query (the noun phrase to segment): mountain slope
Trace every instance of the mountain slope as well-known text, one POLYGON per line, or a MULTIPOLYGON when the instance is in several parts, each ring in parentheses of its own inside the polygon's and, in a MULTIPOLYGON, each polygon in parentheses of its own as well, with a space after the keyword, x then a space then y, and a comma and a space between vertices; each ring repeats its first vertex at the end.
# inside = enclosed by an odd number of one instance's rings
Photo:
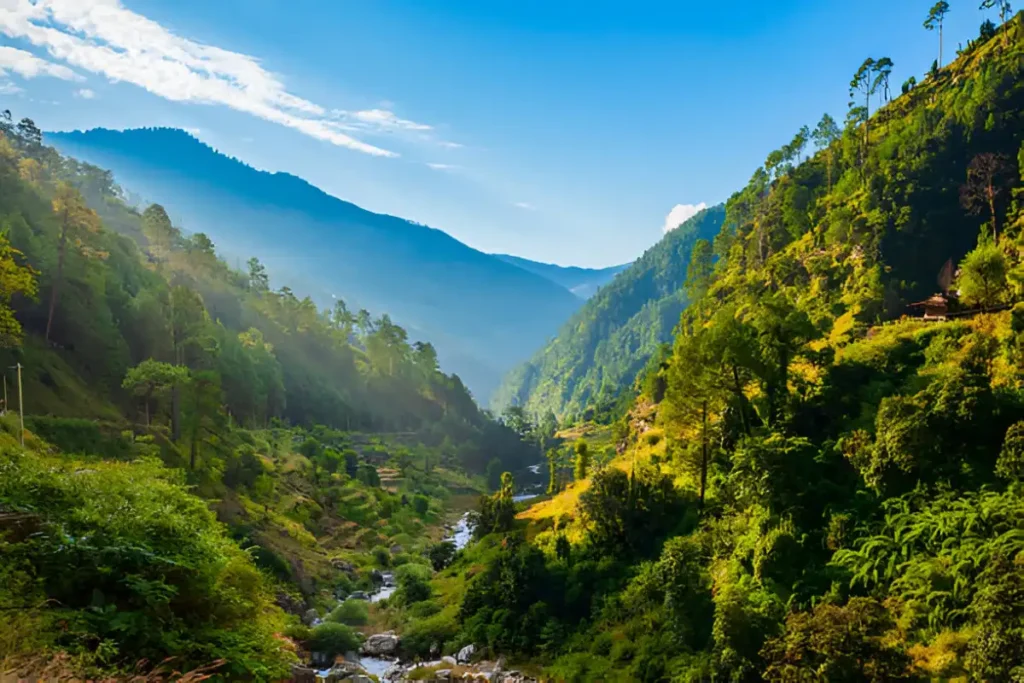
POLYGON ((561 417, 579 413, 596 398, 613 396, 631 381, 661 344, 669 340, 687 301, 682 289, 693 245, 699 239, 710 239, 718 232, 724 219, 724 207, 719 206, 701 212, 670 233, 595 295, 563 326, 558 335, 529 361, 508 374, 493 401, 496 409, 517 403, 536 415, 550 411, 561 417))
POLYGON ((313 295, 321 306, 331 306, 332 295, 345 293, 350 306, 388 312, 415 336, 435 343, 444 366, 459 373, 480 399, 487 398, 505 371, 525 358, 525 352, 542 344, 579 305, 579 299, 549 280, 471 248, 438 230, 386 215, 376 214, 327 194, 295 176, 259 171, 219 153, 182 131, 173 129, 101 130, 48 134, 46 138, 63 152, 112 170, 124 187, 171 208, 173 218, 189 231, 207 233, 232 262, 258 256, 267 266, 276 281, 287 281, 300 291, 313 295))
POLYGON ((570 291, 581 299, 589 299, 603 286, 609 282, 619 273, 628 268, 630 264, 625 264, 599 269, 594 269, 575 267, 568 267, 534 261, 510 255, 496 254, 494 256, 511 264, 545 278, 562 286, 570 291))

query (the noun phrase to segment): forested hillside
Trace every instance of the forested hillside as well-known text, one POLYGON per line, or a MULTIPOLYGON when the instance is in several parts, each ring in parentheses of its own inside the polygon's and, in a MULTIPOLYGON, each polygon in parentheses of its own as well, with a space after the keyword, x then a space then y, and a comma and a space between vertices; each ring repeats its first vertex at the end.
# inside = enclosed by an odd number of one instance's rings
MULTIPOLYGON (((459 606, 450 628, 453 643, 530 659, 558 681, 1024 681, 1024 154, 1024 13, 998 28, 989 21, 957 57, 891 99, 892 60, 876 57, 853 69, 850 115, 842 128, 827 116, 777 151, 728 202, 720 234, 696 250, 687 287, 692 296, 669 354, 642 382, 643 392, 617 429, 618 455, 609 462, 595 460, 593 428, 568 452, 551 451, 552 497, 510 519, 508 497, 499 492, 481 507, 481 540, 437 580, 437 602, 459 606), (911 305, 939 291, 926 319, 911 305), (571 484, 557 463, 569 456, 575 466, 571 484)), ((937 3, 929 20, 934 27, 949 6, 937 3)))
POLYGON ((387 316, 350 309, 340 297, 328 311, 286 287, 271 290, 264 266, 254 257, 240 273, 218 259, 213 242, 202 231, 185 236, 159 204, 138 211, 126 205, 111 173, 56 153, 29 119, 15 123, 8 111, 0 119, 0 357, 6 380, 0 427, 0 666, 0 679, 15 671, 28 678, 114 675, 142 666, 144 674, 169 656, 168 671, 210 666, 220 680, 282 680, 309 649, 339 654, 359 646, 360 636, 344 622, 311 627, 351 593, 379 586, 381 569, 407 563, 429 573, 428 551, 441 535, 446 511, 456 497, 481 491, 485 473, 522 469, 538 460, 537 448, 480 410, 457 375, 442 372, 432 344, 414 340, 387 316), (26 431, 15 412, 23 394, 26 431))
POLYGON ((342 296, 377 316, 386 313, 416 336, 433 343, 443 364, 460 375, 480 401, 486 403, 502 375, 548 339, 579 305, 580 299, 547 279, 468 247, 443 232, 398 218, 371 212, 327 194, 299 178, 286 174, 261 172, 215 151, 182 130, 151 129, 122 131, 101 130, 47 134, 47 139, 67 154, 111 170, 126 189, 166 206, 174 219, 192 231, 207 234, 231 263, 259 256, 274 279, 310 295, 319 306, 331 305, 332 296, 342 296))
POLYGON ((557 336, 535 354, 531 360, 508 374, 492 402, 498 409, 517 404, 534 416, 552 412, 562 420, 580 416, 589 406, 615 401, 620 394, 630 388, 637 374, 665 342, 669 341, 687 302, 685 285, 692 248, 698 240, 711 238, 718 232, 724 217, 724 207, 715 207, 701 212, 671 232, 599 291, 562 327, 557 336))

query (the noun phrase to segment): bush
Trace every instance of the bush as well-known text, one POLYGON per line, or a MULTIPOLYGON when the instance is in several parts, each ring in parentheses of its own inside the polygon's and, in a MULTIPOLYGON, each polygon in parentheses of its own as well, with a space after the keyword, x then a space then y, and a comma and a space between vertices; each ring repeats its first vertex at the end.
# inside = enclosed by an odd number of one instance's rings
POLYGON ((25 567, 35 579, 15 596, 7 596, 6 580, 0 580, 0 603, 39 605, 42 615, 64 622, 60 637, 67 644, 103 643, 102 653, 83 648, 82 654, 104 659, 102 665, 133 665, 142 658, 159 662, 172 655, 180 658, 174 663, 181 671, 208 664, 218 656, 229 661, 220 673, 228 679, 277 679, 287 675, 288 658, 273 635, 284 628, 284 613, 272 603, 270 587, 249 556, 228 538, 206 502, 188 492, 182 473, 166 469, 154 459, 129 463, 76 461, 0 451, 0 506, 20 510, 37 518, 35 533, 25 539, 7 538, 0 566, 25 567))
POLYGON ((416 513, 421 517, 425 516, 429 511, 429 500, 425 495, 418 494, 413 497, 413 507, 416 513))
POLYGON ((346 600, 336 607, 325 619, 329 622, 340 623, 352 626, 366 625, 369 619, 369 612, 368 605, 365 601, 357 600, 346 600))
POLYGON ((342 623, 326 622, 312 629, 312 634, 307 643, 309 650, 325 654, 328 658, 333 660, 336 656, 359 649, 360 639, 357 633, 342 623))
POLYGON ((391 566, 391 555, 388 549, 381 546, 373 548, 372 553, 375 563, 379 566, 387 568, 391 566))

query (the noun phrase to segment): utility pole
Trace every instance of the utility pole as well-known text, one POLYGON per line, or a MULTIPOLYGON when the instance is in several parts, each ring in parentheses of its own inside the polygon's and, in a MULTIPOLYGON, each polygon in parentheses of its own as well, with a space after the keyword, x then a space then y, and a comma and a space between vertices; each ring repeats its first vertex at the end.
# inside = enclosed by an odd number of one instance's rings
POLYGON ((20 362, 16 365, 17 373, 19 404, 20 437, 21 446, 24 448, 24 436, 25 432, 24 425, 24 411, 23 404, 22 381, 22 366, 20 362))

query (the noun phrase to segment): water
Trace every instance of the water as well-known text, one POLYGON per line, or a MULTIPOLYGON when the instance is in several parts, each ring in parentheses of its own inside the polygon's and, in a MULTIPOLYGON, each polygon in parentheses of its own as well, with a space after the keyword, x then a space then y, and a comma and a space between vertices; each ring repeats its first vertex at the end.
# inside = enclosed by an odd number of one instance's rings
POLYGON ((370 596, 370 602, 373 603, 379 602, 388 598, 396 591, 397 585, 393 572, 385 572, 382 574, 383 578, 383 584, 379 590, 370 596))
POLYGON ((513 502, 521 502, 535 498, 540 494, 534 493, 528 494, 521 494, 513 496, 513 502))
POLYGON ((470 518, 470 513, 465 513, 457 522, 450 537, 446 539, 455 545, 456 550, 460 550, 466 547, 472 539, 473 531, 473 525, 470 518))
POLYGON ((359 658, 359 665, 368 673, 376 676, 380 678, 395 662, 391 660, 368 656, 363 656, 359 658))

